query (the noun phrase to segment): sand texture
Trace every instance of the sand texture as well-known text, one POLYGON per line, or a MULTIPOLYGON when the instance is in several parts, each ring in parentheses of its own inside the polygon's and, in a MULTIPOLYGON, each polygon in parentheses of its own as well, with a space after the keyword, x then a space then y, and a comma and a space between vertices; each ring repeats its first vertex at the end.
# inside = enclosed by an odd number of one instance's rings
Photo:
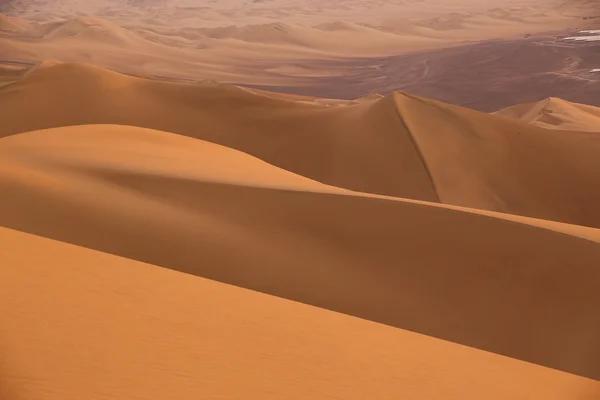
POLYGON ((0 0, 0 400, 213 399, 303 399, 600 400, 600 74, 599 41, 567 40, 578 35, 600 35, 600 6, 590 0, 424 0, 362 1, 272 0, 201 2, 189 0, 0 0))
POLYGON ((600 132, 600 108, 588 105, 569 102, 561 99, 553 98, 549 98, 540 102, 517 105, 500 110, 496 114, 519 120, 529 124, 535 125, 550 129, 558 129, 584 131, 600 132))

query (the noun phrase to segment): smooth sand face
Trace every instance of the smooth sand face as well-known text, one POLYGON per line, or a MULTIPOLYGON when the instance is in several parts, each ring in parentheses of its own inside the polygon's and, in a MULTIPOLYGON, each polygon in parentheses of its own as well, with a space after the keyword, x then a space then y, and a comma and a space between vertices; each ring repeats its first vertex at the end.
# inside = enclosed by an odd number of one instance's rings
POLYGON ((594 400, 600 393, 600 383, 594 381, 405 331, 129 260, 1 228, 0 271, 0 340, 3 356, 0 360, 0 393, 3 399, 76 399, 125 398, 148 399, 175 397, 183 399, 211 398, 314 399, 415 398, 486 399, 594 400))
MULTIPOLYGON (((46 2, 19 0, 0 5, 0 52, 0 400, 207 398, 298 399, 388 399, 595 400, 600 398, 600 292, 600 147, 597 109, 552 98, 487 114, 407 94, 371 95, 351 100, 284 94, 219 82, 244 82, 251 85, 306 85, 311 78, 341 79, 348 71, 335 66, 361 58, 459 46, 461 42, 597 27, 596 1, 474 0, 323 3, 309 0, 251 2, 228 0, 202 7, 192 0, 147 1, 85 0, 46 2)), ((369 67, 385 75, 393 66, 375 63, 369 67)), ((422 62, 426 74, 437 66, 422 62)))
POLYGON ((173 134, 130 127, 105 125, 62 128, 13 135, 0 140, 2 225, 274 295, 407 329, 597 379, 599 354, 595 345, 600 329, 595 317, 600 301, 596 286, 600 271, 594 266, 600 257, 600 231, 579 226, 580 234, 570 235, 573 227, 549 226, 415 202, 374 197, 329 187, 274 167, 248 155, 212 144, 173 134), (563 342, 577 343, 564 348, 563 342))
POLYGON ((201 139, 243 151, 276 166, 324 183, 352 190, 522 215, 600 228, 600 188, 596 183, 600 178, 599 143, 591 133, 546 130, 507 119, 402 94, 398 94, 352 106, 328 107, 318 103, 288 101, 254 94, 230 85, 173 84, 130 77, 89 66, 74 64, 63 64, 41 70, 21 81, 0 89, 1 136, 38 129, 73 125, 102 123, 132 125, 161 130, 201 139), (36 118, 21 119, 23 110, 38 109, 36 118))
POLYGON ((497 111, 496 114, 522 121, 526 123, 535 125, 550 129, 558 129, 584 131, 596 132, 600 132, 600 108, 583 104, 573 103, 555 98, 549 98, 541 102, 518 105, 497 111))

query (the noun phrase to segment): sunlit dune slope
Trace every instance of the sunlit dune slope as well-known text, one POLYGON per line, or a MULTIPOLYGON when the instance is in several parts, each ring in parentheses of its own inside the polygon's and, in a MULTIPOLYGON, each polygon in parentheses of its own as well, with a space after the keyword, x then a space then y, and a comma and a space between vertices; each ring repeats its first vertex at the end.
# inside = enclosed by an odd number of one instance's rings
POLYGON ((30 132, 0 139, 0 225, 68 242, 399 327, 596 379, 600 378, 600 353, 595 341, 600 334, 600 324, 596 317, 600 302, 597 284, 600 279, 600 230, 552 223, 544 228, 525 219, 509 219, 453 209, 436 204, 375 197, 332 188, 279 169, 243 153, 179 135, 122 126, 87 126, 30 132))
POLYGON ((0 14, 0 33, 9 34, 19 33, 24 32, 31 29, 31 25, 26 21, 19 18, 9 17, 3 14, 0 14))
POLYGON ((88 40, 97 45, 102 43, 107 44, 126 46, 145 45, 149 43, 144 39, 129 31, 119 26, 102 19, 90 17, 79 17, 74 19, 62 22, 41 25, 34 32, 35 35, 49 41, 59 41, 65 39, 73 39, 88 40))
MULTIPOLYGON (((72 11, 54 16, 44 13, 35 20, 47 22, 21 25, 8 18, 0 19, 0 39, 11 43, 2 54, 3 59, 21 59, 21 54, 28 54, 27 60, 55 59, 64 62, 85 62, 128 73, 195 78, 207 78, 252 84, 295 85, 303 81, 302 76, 341 73, 325 66, 322 71, 295 67, 289 64, 296 60, 326 60, 387 55, 427 48, 436 48, 448 43, 444 39, 406 33, 400 35, 350 23, 351 28, 324 30, 297 23, 234 22, 225 20, 219 25, 233 24, 229 26, 216 27, 194 17, 194 11, 187 12, 189 19, 181 15, 167 15, 157 27, 146 18, 136 18, 131 14, 118 16, 119 11, 106 9, 106 13, 82 12, 76 17, 72 11)), ((149 12, 137 10, 142 14, 149 12)))
POLYGON ((253 24, 240 26, 234 25, 215 28, 200 29, 199 32, 209 38, 221 40, 233 40, 245 42, 305 48, 329 54, 348 55, 355 51, 355 56, 364 55, 388 54, 393 53, 393 49, 411 49, 415 50, 421 47, 435 47, 444 42, 440 39, 436 40, 430 37, 416 35, 405 32, 401 35, 387 32, 353 23, 338 22, 325 26, 315 27, 294 23, 275 22, 263 24, 253 24))
POLYGON ((324 310, 35 236, 0 228, 0 257, 4 266, 0 271, 0 368, 0 395, 7 400, 32 399, 133 398, 141 400, 163 398, 197 399, 202 398, 319 399, 362 399, 366 398, 393 399, 409 396, 417 398, 471 399, 594 400, 600 393, 600 383, 591 380, 324 310))
POLYGON ((513 106, 501 110, 494 113, 510 118, 517 119, 523 122, 551 129, 564 129, 582 131, 600 132, 600 108, 588 105, 570 102, 556 98, 549 98, 542 101, 513 106))
POLYGON ((413 136, 431 176, 437 193, 442 203, 485 209, 591 226, 600 227, 600 184, 600 137, 596 133, 550 130, 515 122, 496 116, 409 95, 394 94, 398 109, 403 122, 413 136))
POLYGON ((87 65, 63 64, 39 72, 18 83, 0 89, 0 119, 4 122, 0 127, 0 136, 37 129, 80 124, 108 123, 141 126, 203 139, 247 152, 277 166, 326 183, 355 190, 435 201, 437 197, 409 133, 397 130, 398 116, 391 98, 380 103, 354 108, 336 108, 281 100, 255 94, 233 86, 180 84, 134 78, 87 65), (36 118, 21 118, 24 109, 37 109, 36 118))
POLYGON ((600 151, 600 141, 597 135, 579 132, 552 131, 491 115, 399 93, 353 106, 331 107, 288 101, 254 94, 232 86, 214 86, 169 83, 135 78, 80 64, 63 64, 40 71, 17 83, 0 88, 0 136, 38 129, 79 124, 110 123, 152 128, 206 140, 246 152, 277 166, 325 183, 353 190, 497 211, 591 226, 600 227, 600 151), (22 113, 37 109, 35 118, 22 118, 22 113))

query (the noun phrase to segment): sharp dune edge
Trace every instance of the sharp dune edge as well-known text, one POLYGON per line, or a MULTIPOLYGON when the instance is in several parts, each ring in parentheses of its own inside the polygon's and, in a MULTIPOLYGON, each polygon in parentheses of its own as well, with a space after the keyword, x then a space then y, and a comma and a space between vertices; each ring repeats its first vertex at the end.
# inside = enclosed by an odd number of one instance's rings
POLYGON ((347 399, 415 397, 456 400, 488 398, 558 400, 594 400, 600 393, 600 383, 572 375, 339 314, 93 251, 6 229, 0 227, 0 258, 12 268, 0 268, 0 343, 4 352, 0 362, 0 394, 2 398, 28 399, 134 398, 138 399, 177 398, 347 399))
POLYGON ((549 98, 539 102, 518 105, 510 107, 497 111, 496 114, 515 119, 531 124, 551 129, 564 129, 581 131, 600 132, 600 108, 588 105, 575 103, 556 98, 549 98))
POLYGON ((102 125, 72 127, 18 134, 0 139, 1 180, 0 221, 4 226, 92 248, 437 337, 589 377, 598 378, 600 354, 594 340, 600 335, 600 326, 594 318, 600 301, 596 288, 600 272, 594 265, 600 257, 599 230, 580 227, 575 237, 560 224, 544 226, 432 205, 378 197, 330 187, 279 169, 238 151, 173 134, 132 127, 102 125), (577 346, 562 347, 561 343, 576 341, 577 346))
POLYGON ((488 111, 549 95, 587 102, 597 89, 593 43, 565 43, 559 35, 597 28, 599 7, 594 0, 431 0, 376 3, 348 0, 344 2, 220 0, 200 8, 196 0, 68 0, 62 1, 0 0, 0 37, 0 400, 207 398, 250 399, 385 399, 600 400, 600 206, 600 109, 551 97, 486 114, 401 92, 379 95, 398 87, 461 104, 488 111), (474 84, 455 89, 465 77, 488 82, 485 108, 474 84), (539 65, 516 66, 529 49, 542 49, 539 65), (536 79, 514 98, 514 88, 530 76, 536 79), (518 80, 506 78, 522 69, 529 71, 518 80), (305 94, 273 93, 267 87, 305 94), (437 96, 444 88, 455 97, 437 96), (443 79, 457 77, 454 87, 443 79), (461 69, 472 59, 475 67, 461 69))
POLYGON ((140 126, 206 140, 248 153, 276 166, 324 183, 356 191, 470 207, 600 228, 600 185, 600 144, 595 133, 548 130, 504 118, 399 93, 352 106, 336 107, 290 101, 257 95, 231 85, 209 86, 163 82, 132 77, 81 64, 59 64, 39 71, 16 83, 0 87, 1 118, 0 136, 52 127, 102 123, 140 126), (24 119, 20 117, 25 109, 40 110, 34 119, 24 119))

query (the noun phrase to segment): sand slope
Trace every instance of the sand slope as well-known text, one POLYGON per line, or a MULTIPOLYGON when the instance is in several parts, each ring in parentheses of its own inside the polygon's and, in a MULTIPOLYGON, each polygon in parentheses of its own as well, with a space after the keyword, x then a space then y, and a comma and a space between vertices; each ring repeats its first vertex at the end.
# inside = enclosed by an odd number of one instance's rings
POLYGON ((595 317, 600 301, 596 283, 600 280, 600 231, 556 224, 543 228, 524 220, 516 221, 428 204, 354 194, 320 184, 279 169, 231 149, 177 135, 129 127, 89 126, 30 132, 0 139, 0 225, 139 260, 399 327, 597 379, 600 356, 596 338, 600 335, 600 325, 595 317), (582 232, 574 236, 567 233, 573 230, 582 232))
POLYGON ((596 183, 600 181, 600 138, 596 133, 549 130, 510 121, 499 117, 414 96, 395 94, 401 118, 410 131, 429 171, 437 193, 442 203, 485 209, 591 226, 600 227, 600 213, 596 205, 600 199, 600 188, 596 183))
POLYGON ((26 21, 19 18, 9 17, 3 14, 0 14, 0 33, 11 34, 26 32, 32 28, 30 24, 26 21))
MULTIPOLYGON (((232 85, 310 90, 318 81, 345 88, 355 82, 410 89, 399 78, 443 90, 444 80, 435 81, 436 69, 458 65, 466 79, 487 76, 485 68, 472 76, 463 70, 466 59, 485 64, 486 48, 502 59, 530 49, 507 40, 505 50, 461 44, 493 38, 535 38, 535 33, 596 29, 600 2, 592 0, 418 0, 414 1, 220 0, 205 8, 195 0, 70 0, 66 1, 0 0, 0 37, 0 399, 305 399, 387 399, 600 400, 600 206, 600 145, 598 109, 553 98, 486 114, 403 93, 340 100, 276 93, 232 85), (408 51, 441 49, 408 56, 408 51)), ((569 68, 545 79, 561 79, 577 65, 596 65, 586 52, 546 46, 556 60, 568 53, 569 68)), ((590 83, 591 72, 572 77, 590 83)), ((457 98, 473 89, 462 87, 457 98)))
POLYGON ((517 119, 526 123, 535 125, 550 129, 558 129, 600 132, 600 108, 588 105, 570 102, 556 98, 549 98, 542 101, 513 106, 497 111, 495 114, 511 118, 517 119))
POLYGON ((150 399, 173 397, 184 399, 210 398, 313 399, 364 399, 376 395, 379 399, 415 398, 531 400, 594 400, 600 393, 600 383, 556 371, 362 320, 85 249, 5 229, 0 227, 0 261, 0 347, 4 356, 0 359, 0 396, 7 399, 76 399, 123 398, 150 399))
POLYGON ((277 0, 273 1, 221 0, 202 6, 194 0, 126 1, 70 0, 66 2, 21 0, 13 0, 9 8, 0 3, 0 10, 35 22, 35 28, 21 31, 10 41, 17 48, 3 54, 3 58, 14 59, 25 52, 32 61, 55 59, 62 62, 87 62, 128 73, 183 77, 197 79, 207 78, 258 85, 303 86, 317 76, 342 78, 353 74, 352 64, 361 59, 392 56, 425 50, 439 49, 494 38, 518 38, 539 33, 595 28, 594 4, 582 8, 572 4, 557 8, 557 3, 539 0, 503 0, 502 4, 470 0, 435 0, 384 2, 378 1, 326 2, 303 0, 293 2, 277 0))
POLYGON ((149 42, 129 31, 108 21, 97 18, 89 17, 78 17, 67 21, 43 25, 36 29, 34 34, 48 41, 54 42, 71 39, 86 40, 91 44, 109 44, 126 47, 141 46, 146 46, 150 44, 149 42))
POLYGON ((529 216, 590 226, 600 227, 600 211, 597 206, 600 201, 600 139, 589 133, 548 130, 499 117, 399 93, 353 106, 329 107, 260 96, 232 86, 179 84, 139 79, 80 64, 62 64, 40 71, 17 83, 0 88, 1 119, 0 136, 44 128, 81 124, 107 123, 138 126, 176 133, 213 142, 246 152, 277 166, 321 182, 353 190, 416 199, 529 216), (35 119, 20 118, 24 110, 39 109, 35 119))
POLYGON ((208 29, 201 29, 200 32, 208 38, 217 39, 233 39, 245 42, 300 47, 319 51, 328 54, 347 55, 350 47, 357 55, 371 55, 393 53, 393 48, 410 48, 417 49, 421 45, 425 47, 435 45, 435 39, 413 35, 399 35, 356 24, 339 22, 318 27, 314 27, 291 23, 274 22, 266 24, 238 26, 234 25, 208 29))
POLYGON ((249 153, 277 166, 325 183, 357 190, 435 201, 437 197, 408 132, 398 132, 396 112, 393 99, 357 108, 336 108, 281 100, 255 94, 232 86, 177 84, 133 78, 91 66, 74 64, 63 64, 52 68, 48 68, 0 91, 0 117, 4 122, 0 129, 0 136, 37 129, 80 124, 106 123, 141 126, 207 140, 249 153), (39 110, 35 119, 21 119, 17 113, 26 108, 39 110))

